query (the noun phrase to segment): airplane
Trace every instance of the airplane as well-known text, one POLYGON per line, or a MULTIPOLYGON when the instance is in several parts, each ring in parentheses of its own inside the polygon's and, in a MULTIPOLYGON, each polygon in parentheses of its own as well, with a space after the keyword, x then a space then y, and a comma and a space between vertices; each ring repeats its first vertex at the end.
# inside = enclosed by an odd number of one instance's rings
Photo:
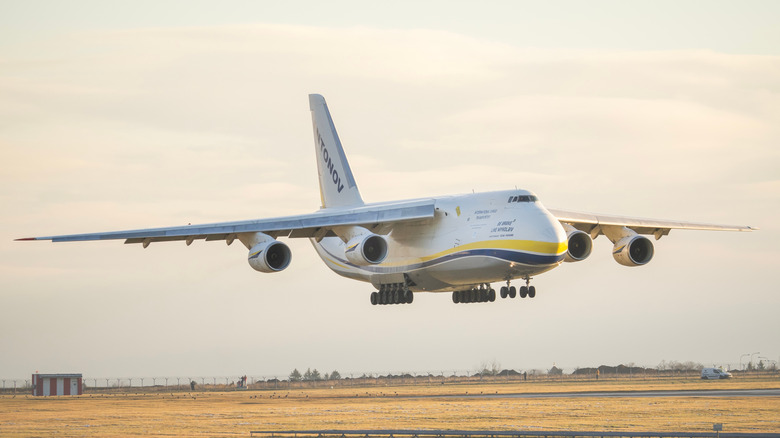
POLYGON ((362 198, 325 100, 321 95, 309 96, 322 207, 314 213, 273 218, 195 225, 17 239, 62 242, 124 239, 126 244, 140 244, 145 248, 155 242, 184 241, 188 246, 197 240, 224 240, 229 246, 237 239, 248 249, 248 264, 257 271, 270 274, 284 270, 291 264, 292 250, 278 238, 309 238, 319 256, 330 269, 343 277, 371 283, 375 290, 370 295, 371 305, 412 304, 416 292, 450 292, 454 303, 495 302, 497 294, 491 283, 505 283, 499 290, 500 298, 534 298, 537 292, 530 279, 564 264, 583 261, 591 255, 593 239, 603 234, 613 245, 612 256, 617 263, 631 267, 644 265, 651 261, 655 251, 649 235, 658 240, 674 229, 732 231, 754 231, 755 227, 706 224, 583 213, 545 208, 533 192, 518 189, 366 204, 362 198), (518 289, 510 284, 513 279, 526 282, 518 289))

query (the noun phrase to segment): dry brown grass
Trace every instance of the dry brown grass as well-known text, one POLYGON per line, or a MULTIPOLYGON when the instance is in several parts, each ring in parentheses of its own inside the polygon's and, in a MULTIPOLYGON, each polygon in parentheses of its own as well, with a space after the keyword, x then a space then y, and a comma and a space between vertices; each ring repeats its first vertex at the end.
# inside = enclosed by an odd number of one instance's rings
POLYGON ((780 397, 682 398, 464 398, 457 395, 486 394, 691 389, 743 389, 780 388, 778 379, 740 380, 709 382, 691 379, 676 381, 602 381, 412 386, 320 389, 312 390, 134 394, 98 394, 70 397, 0 396, 0 436, 32 436, 248 436, 250 430, 295 429, 374 429, 405 428, 449 429, 678 431, 708 432, 712 430, 712 423, 723 423, 726 431, 761 432, 780 432, 780 397))

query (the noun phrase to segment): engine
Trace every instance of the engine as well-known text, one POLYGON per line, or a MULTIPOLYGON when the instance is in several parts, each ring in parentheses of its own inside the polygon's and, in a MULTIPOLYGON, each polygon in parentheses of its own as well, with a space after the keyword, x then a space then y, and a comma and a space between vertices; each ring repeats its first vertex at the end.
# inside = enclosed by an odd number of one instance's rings
POLYGON ((282 271, 289 266, 291 259, 291 251, 287 245, 277 240, 269 239, 261 241, 252 246, 249 252, 248 261, 251 267, 257 271, 266 273, 282 271))
POLYGON ((386 258, 388 250, 387 243, 384 237, 373 233, 356 235, 347 241, 345 255, 348 260, 356 265, 361 266, 380 263, 386 258))
POLYGON ((576 262, 584 260, 591 254, 592 248, 592 240, 589 234, 571 227, 571 230, 566 229, 567 233, 568 249, 564 261, 567 262, 576 262))
POLYGON ((624 237, 616 242, 613 249, 613 258, 622 265, 627 266, 639 266, 647 264, 652 258, 654 254, 654 248, 652 242, 646 237, 635 234, 624 237))

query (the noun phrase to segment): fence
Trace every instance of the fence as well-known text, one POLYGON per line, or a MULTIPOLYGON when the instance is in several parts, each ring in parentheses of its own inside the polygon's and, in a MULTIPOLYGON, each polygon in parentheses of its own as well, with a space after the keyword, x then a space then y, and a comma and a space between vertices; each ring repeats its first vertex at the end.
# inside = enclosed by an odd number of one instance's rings
MULTIPOLYGON (((247 376, 247 389, 264 390, 315 389, 320 388, 344 387, 401 386, 428 385, 464 385, 482 383, 563 382, 572 382, 594 380, 628 380, 632 381, 655 380, 698 379, 701 374, 697 371, 661 371, 649 373, 625 373, 575 374, 508 373, 496 375, 473 374, 466 372, 454 372, 446 372, 415 374, 404 373, 381 375, 372 375, 360 373, 352 373, 335 380, 290 381, 287 377, 271 376, 247 376)), ((240 376, 204 377, 156 377, 92 378, 84 376, 84 392, 141 391, 149 392, 160 391, 182 391, 186 390, 211 391, 235 390, 240 376)), ((0 379, 0 393, 26 392, 31 390, 31 379, 0 379)), ((773 378, 780 376, 777 371, 756 371, 740 373, 734 377, 741 380, 773 378)))

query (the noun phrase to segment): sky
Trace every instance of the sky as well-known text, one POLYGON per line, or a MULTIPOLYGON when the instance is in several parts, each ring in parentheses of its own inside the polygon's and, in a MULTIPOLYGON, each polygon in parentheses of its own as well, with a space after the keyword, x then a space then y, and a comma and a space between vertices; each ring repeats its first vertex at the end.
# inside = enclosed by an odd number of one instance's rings
POLYGON ((411 2, 0 1, 0 378, 24 379, 34 372, 81 372, 87 377, 286 376, 295 368, 354 374, 473 372, 488 362, 519 371, 625 364, 654 367, 663 361, 689 361, 735 368, 751 359, 780 361, 780 300, 775 272, 780 261, 780 3, 767 1, 411 2), (70 243, 14 242, 21 237, 130 229, 283 216, 315 211, 319 204, 308 93, 324 94, 363 197, 368 202, 517 188, 533 190, 547 207, 631 216, 760 227, 753 233, 674 231, 655 243, 655 257, 646 267, 626 268, 613 261, 606 237, 596 238, 590 259, 563 265, 535 279, 537 298, 455 306, 447 294, 417 294, 411 306, 370 306, 371 286, 330 273, 306 239, 286 239, 294 255, 289 269, 265 275, 248 267, 244 246, 212 242, 124 245, 119 241, 70 243))

